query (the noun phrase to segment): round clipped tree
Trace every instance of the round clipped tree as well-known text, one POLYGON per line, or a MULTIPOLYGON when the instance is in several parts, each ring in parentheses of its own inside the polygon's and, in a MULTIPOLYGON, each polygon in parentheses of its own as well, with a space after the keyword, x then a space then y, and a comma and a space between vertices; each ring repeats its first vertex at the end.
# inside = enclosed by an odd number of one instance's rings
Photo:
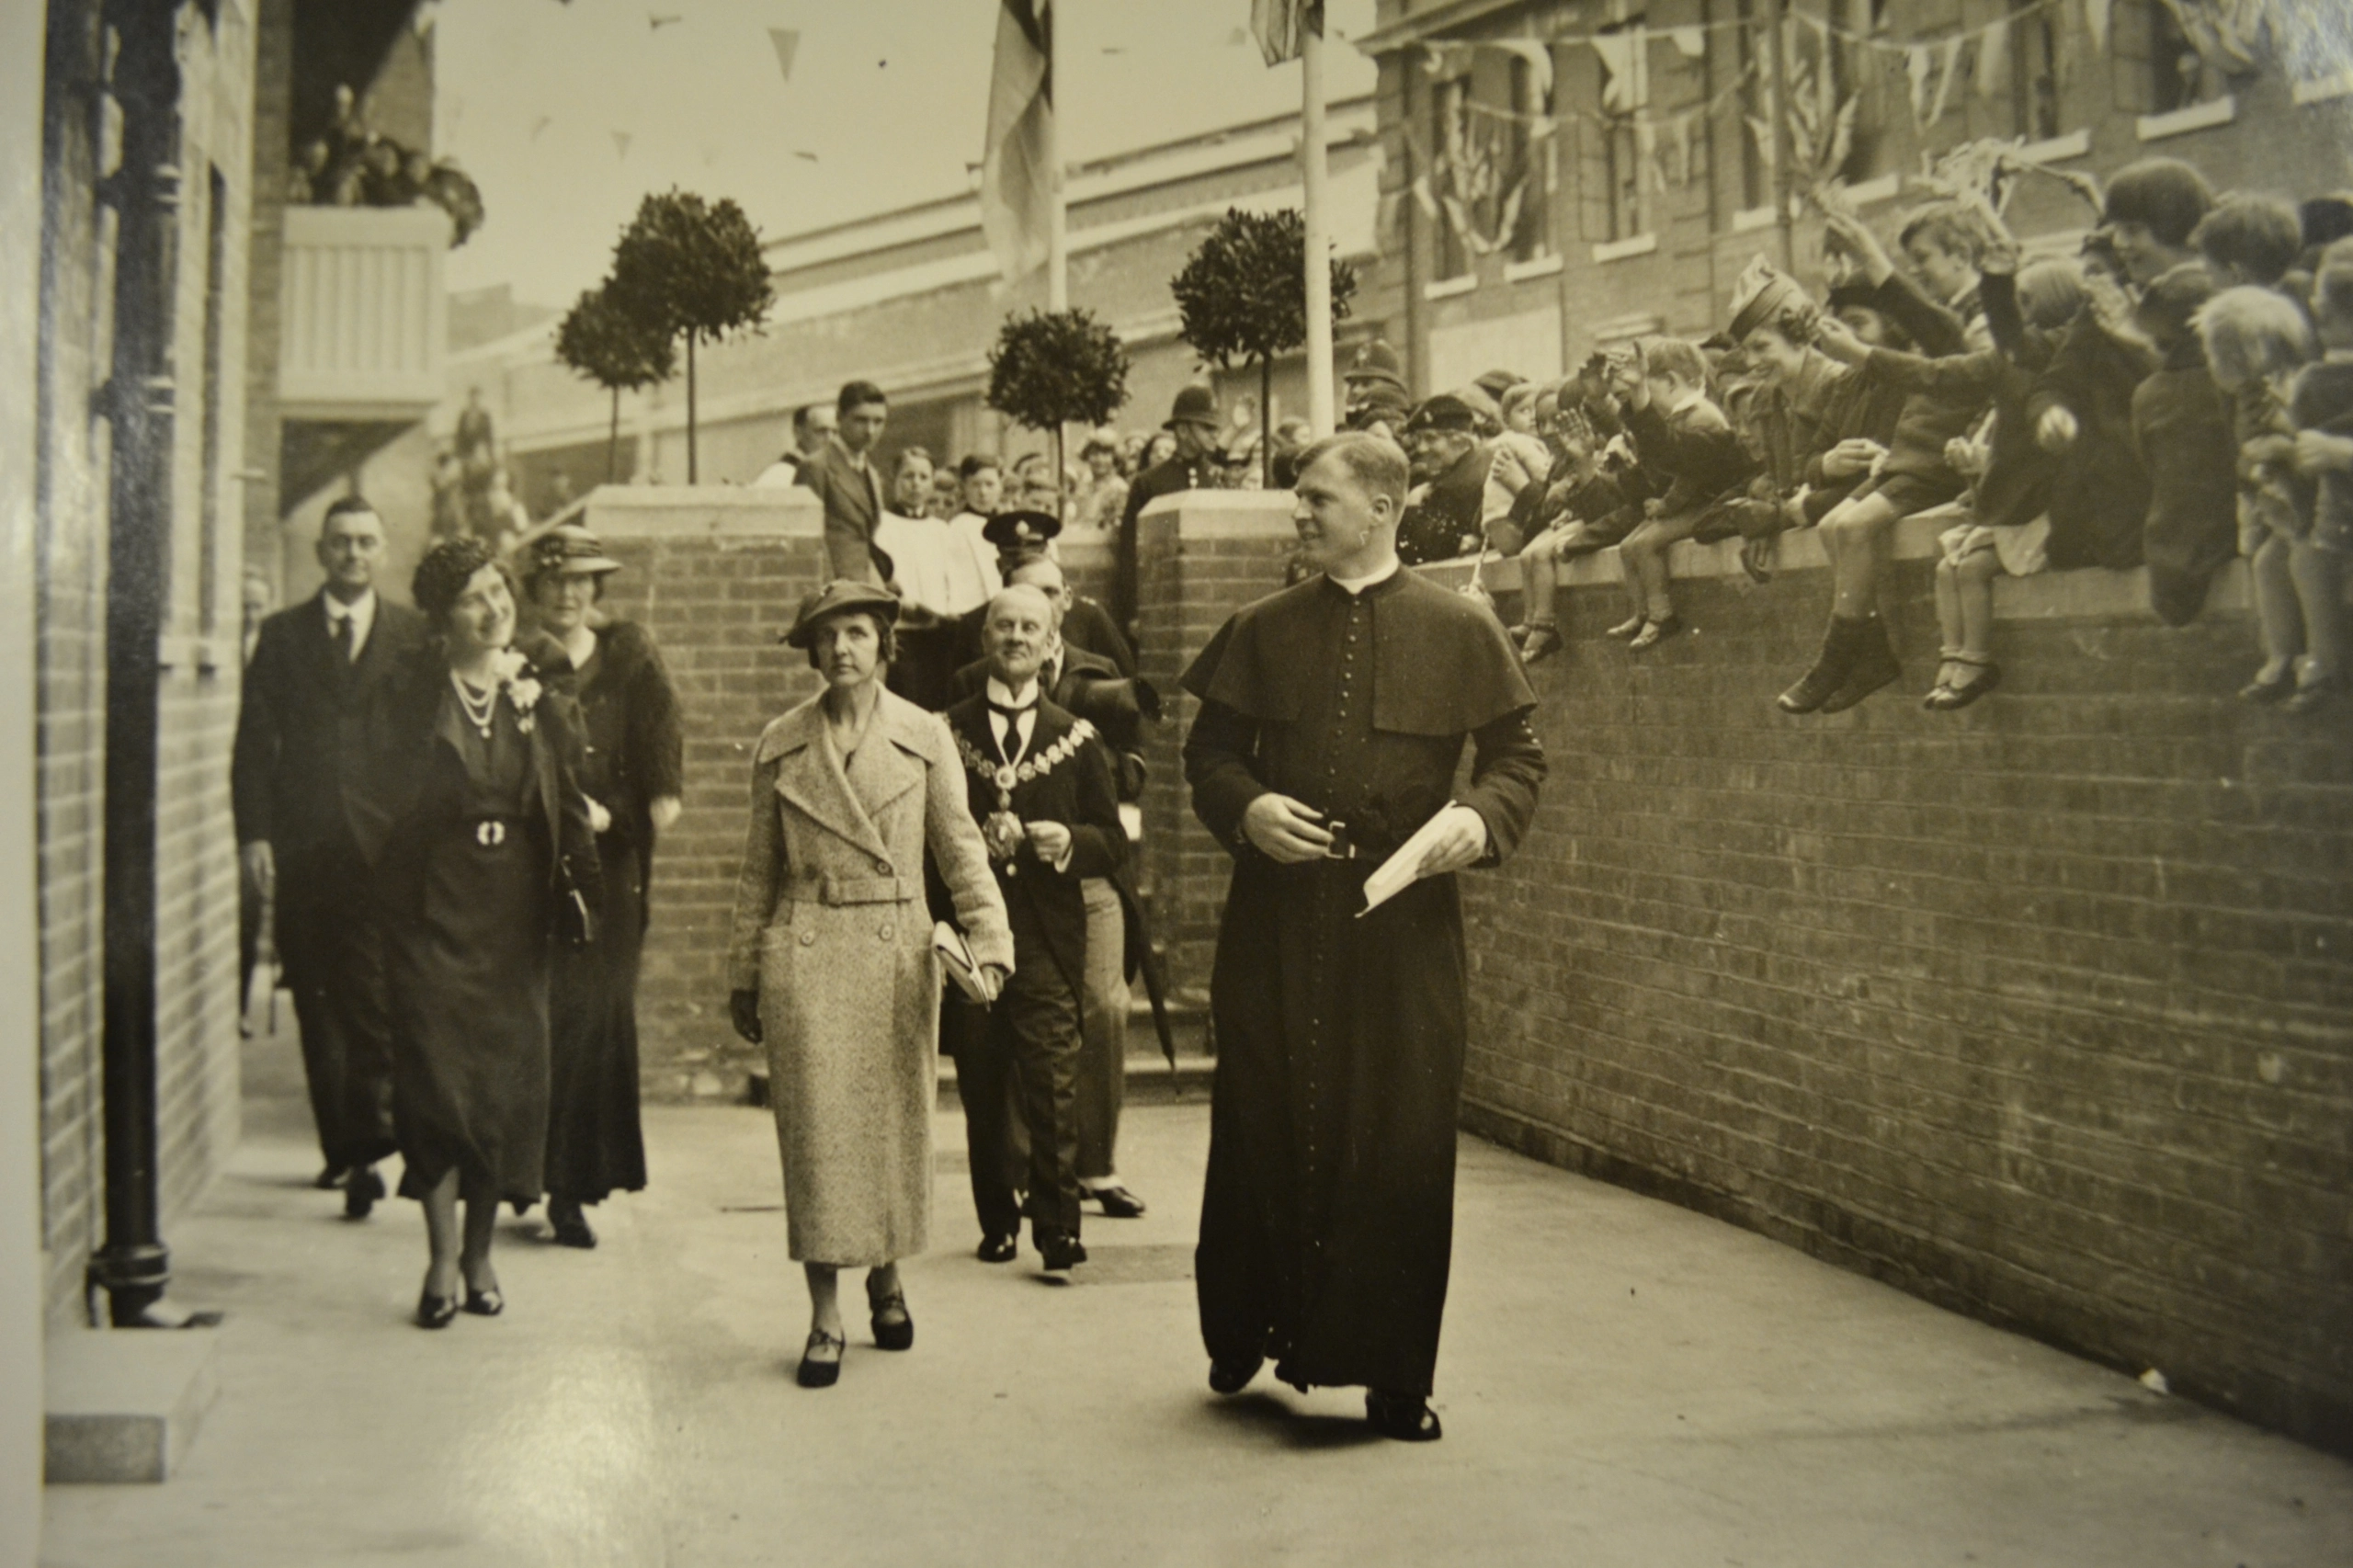
POLYGON ((775 299, 757 231, 734 201, 725 199, 713 202, 675 188, 665 194, 647 196, 616 245, 611 276, 606 287, 616 305, 651 334, 685 338, 688 392, 688 483, 697 482, 696 346, 699 340, 715 342, 739 331, 756 329, 775 299))
POLYGON ((1074 422, 1097 426, 1107 421, 1126 403, 1129 357, 1117 335, 1083 308, 1054 312, 1035 310, 1007 317, 988 357, 990 377, 985 402, 1026 427, 1052 433, 1058 511, 1062 504, 1064 483, 1063 426, 1074 422))
MULTIPOLYGON (((1179 335, 1206 361, 1228 369, 1236 360, 1256 362, 1259 369, 1262 476, 1271 485, 1271 363, 1274 358, 1301 347, 1306 340, 1304 218, 1294 209, 1261 214, 1230 209, 1171 282, 1180 318, 1179 335)), ((1332 313, 1336 321, 1347 316, 1357 281, 1353 267, 1336 259, 1329 263, 1332 313)))
POLYGON ((584 291, 559 324, 555 346, 557 359, 577 373, 609 391, 612 399, 606 482, 616 479, 619 398, 622 391, 635 391, 665 381, 675 370, 675 339, 669 333, 651 330, 614 301, 608 286, 584 291))

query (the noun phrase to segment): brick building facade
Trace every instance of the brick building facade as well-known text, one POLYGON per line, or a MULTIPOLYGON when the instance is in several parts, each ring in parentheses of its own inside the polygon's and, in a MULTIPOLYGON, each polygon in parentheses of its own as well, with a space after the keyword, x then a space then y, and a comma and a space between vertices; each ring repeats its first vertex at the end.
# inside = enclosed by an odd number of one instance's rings
MULTIPOLYGON (((1777 151, 1761 133, 1776 74, 1767 0, 1381 0, 1377 29, 1358 44, 1381 61, 1381 259, 1357 310, 1405 351, 1417 389, 1451 388, 1496 365, 1536 378, 1573 369, 1597 346, 1656 330, 1699 337, 1723 325, 1732 282, 1754 254, 1820 275, 1820 216, 1802 210, 1785 238, 1774 210, 1775 159, 1807 166, 1800 131, 1777 151)), ((1915 194, 1904 186, 1929 156, 1984 137, 2017 141, 2029 161, 2101 177, 2140 156, 2165 154, 2193 161, 2215 184, 2307 196, 2344 187, 2353 138, 2353 79, 2336 68, 2302 77, 2283 50, 2257 51, 2258 69, 2234 76, 2200 63, 2163 0, 1792 0, 1779 74, 1815 121, 1852 100, 1852 143, 1835 171, 1865 215, 1883 226, 1915 194)), ((2055 180, 2023 179, 2006 215, 2020 236, 2063 244, 2088 224, 2088 209, 2055 180)))

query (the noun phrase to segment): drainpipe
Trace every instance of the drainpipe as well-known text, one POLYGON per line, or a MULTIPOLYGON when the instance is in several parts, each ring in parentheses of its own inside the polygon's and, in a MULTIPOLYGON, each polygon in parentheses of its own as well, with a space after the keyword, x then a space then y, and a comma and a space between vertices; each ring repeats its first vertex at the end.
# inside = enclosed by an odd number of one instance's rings
POLYGON ((165 1303, 170 1255, 160 1235, 156 1035, 156 813, 158 791, 160 648, 169 582, 176 391, 173 358, 174 294, 182 184, 176 6, 123 0, 108 7, 110 91, 121 109, 122 157, 98 194, 118 215, 113 356, 104 397, 112 432, 106 633, 104 930, 102 1058, 106 1238, 88 1267, 91 1292, 105 1290, 115 1327, 184 1326, 192 1319, 165 1303))

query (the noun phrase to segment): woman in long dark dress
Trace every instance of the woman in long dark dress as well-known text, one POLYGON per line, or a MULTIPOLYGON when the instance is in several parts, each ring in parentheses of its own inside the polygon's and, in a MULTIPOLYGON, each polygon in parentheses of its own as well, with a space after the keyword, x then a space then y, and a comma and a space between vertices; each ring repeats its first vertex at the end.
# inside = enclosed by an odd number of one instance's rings
POLYGON ((527 590, 541 627, 563 650, 585 724, 585 753, 580 778, 597 835, 604 889, 595 943, 585 949, 558 948, 551 995, 551 1101, 546 1155, 548 1216, 555 1242, 593 1248, 597 1239, 582 1210, 616 1190, 640 1191, 646 1183, 640 1111, 635 996, 655 835, 675 821, 680 810, 682 748, 679 703, 651 634, 632 622, 609 619, 591 624, 608 574, 621 568, 588 528, 565 524, 541 537, 531 546, 527 590))
POLYGON ((434 546, 415 571, 412 595, 438 634, 370 715, 374 790, 369 846, 385 905, 386 963, 392 1017, 394 1125, 404 1168, 400 1192, 424 1204, 431 1255, 415 1319, 423 1327, 442 1328, 462 1310, 492 1317, 504 1308, 490 1255, 496 1206, 506 1200, 524 1211, 541 1196, 549 1096, 548 994, 551 930, 578 941, 600 892, 598 862, 576 769, 580 744, 576 711, 512 645, 517 618, 513 580, 483 542, 467 536, 434 546))

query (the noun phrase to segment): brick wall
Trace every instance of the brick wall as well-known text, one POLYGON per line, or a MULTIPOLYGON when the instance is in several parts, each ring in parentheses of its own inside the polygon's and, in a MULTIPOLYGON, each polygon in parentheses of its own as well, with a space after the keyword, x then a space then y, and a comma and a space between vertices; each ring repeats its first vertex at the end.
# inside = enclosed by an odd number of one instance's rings
POLYGON ((752 748, 765 724, 817 688, 801 653, 776 644, 801 598, 824 574, 820 509, 813 494, 799 490, 607 486, 593 494, 585 519, 626 568, 609 579, 606 605, 614 614, 646 625, 658 642, 687 712, 684 812, 657 845, 649 926, 638 999, 642 1091, 658 1101, 737 1097, 757 1052, 734 1036, 728 1022, 724 960, 734 888, 744 847, 752 748))
POLYGON ((1552 772, 1532 834, 1502 871, 1466 879, 1473 978, 1466 1124, 1541 1157, 1677 1199, 1924 1295, 2129 1369, 2161 1368, 2176 1388, 2335 1448, 2353 1441, 2353 740, 2339 715, 2293 720, 2231 699, 2258 657, 2235 577, 2194 627, 2168 631, 2148 616, 2139 576, 2081 572, 2001 585, 2003 689, 1961 715, 1920 710, 1938 642, 1920 525, 1909 524, 1896 623, 1907 678, 1846 716, 1788 719, 1769 700, 1812 656, 1827 597, 1824 573, 1790 570, 1754 591, 1734 572, 1686 583, 1677 598, 1698 632, 1639 657, 1595 634, 1621 607, 1606 563, 1591 562, 1563 594, 1571 646, 1534 670, 1552 772))
POLYGON ((1148 732, 1144 858, 1151 891, 1154 934, 1165 952, 1173 994, 1190 1004, 1203 1002, 1230 871, 1230 858, 1194 817, 1183 775, 1180 746, 1199 704, 1177 683, 1185 667, 1233 609, 1279 588, 1295 535, 1289 521, 1290 493, 1206 491, 1155 500, 1139 518, 1140 670, 1163 694, 1165 722, 1148 732))

